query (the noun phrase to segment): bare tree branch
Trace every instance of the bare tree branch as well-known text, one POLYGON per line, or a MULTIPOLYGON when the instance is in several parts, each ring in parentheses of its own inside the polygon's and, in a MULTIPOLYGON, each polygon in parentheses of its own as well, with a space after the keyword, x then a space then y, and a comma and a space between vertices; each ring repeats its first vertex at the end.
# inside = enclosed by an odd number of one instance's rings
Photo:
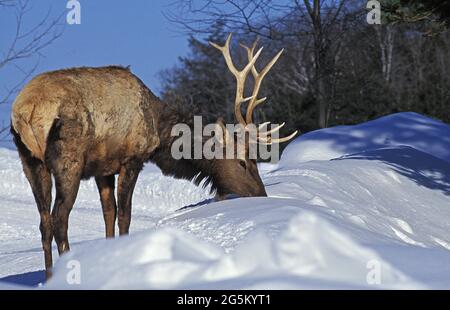
MULTIPOLYGON (((53 19, 50 8, 47 12, 38 22, 27 29, 25 29, 26 20, 31 9, 31 0, 0 0, 0 9, 9 10, 15 16, 15 25, 10 28, 14 30, 11 41, 8 46, 4 51, 0 51, 0 70, 4 69, 8 66, 22 76, 12 86, 0 85, 4 92, 0 100, 0 104, 9 103, 14 95, 17 94, 26 81, 34 74, 39 64, 40 59, 43 55, 42 52, 50 45, 62 35, 63 30, 61 20, 65 12, 63 12, 53 19), (22 62, 26 59, 33 59, 28 65, 22 62)), ((6 128, 1 128, 0 133, 5 132, 6 128)))

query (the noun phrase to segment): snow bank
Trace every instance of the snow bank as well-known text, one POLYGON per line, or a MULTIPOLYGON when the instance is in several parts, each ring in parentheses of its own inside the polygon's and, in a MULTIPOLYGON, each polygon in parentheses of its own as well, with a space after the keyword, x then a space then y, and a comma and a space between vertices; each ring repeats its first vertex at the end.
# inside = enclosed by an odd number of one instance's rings
POLYGON ((327 160, 339 157, 343 155, 356 153, 386 147, 403 145, 412 147, 416 149, 430 154, 445 161, 450 162, 450 126, 438 121, 413 112, 403 112, 394 114, 387 116, 355 126, 340 126, 314 131, 303 135, 291 143, 284 151, 282 158, 283 163, 291 165, 302 162, 313 160, 327 160))
POLYGON ((60 259, 56 268, 56 275, 45 287, 51 289, 75 289, 78 285, 68 284, 66 277, 71 275, 73 259, 80 263, 80 284, 83 288, 96 289, 147 288, 151 289, 222 288, 232 289, 239 288, 255 289, 274 288, 309 288, 316 287, 320 280, 326 279, 328 288, 349 287, 368 287, 371 282, 368 266, 375 264, 379 266, 383 281, 381 287, 388 288, 404 287, 413 288, 421 287, 393 268, 373 251, 359 245, 324 220, 311 213, 303 212, 293 218, 279 237, 272 241, 264 233, 252 234, 230 254, 225 254, 221 248, 192 237, 179 229, 164 228, 152 233, 144 233, 114 241, 99 241, 84 245, 60 259))

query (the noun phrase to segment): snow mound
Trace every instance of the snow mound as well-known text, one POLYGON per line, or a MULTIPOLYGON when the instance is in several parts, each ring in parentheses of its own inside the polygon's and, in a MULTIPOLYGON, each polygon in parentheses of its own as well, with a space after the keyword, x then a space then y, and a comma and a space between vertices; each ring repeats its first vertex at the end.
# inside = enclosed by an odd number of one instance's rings
POLYGON ((77 288, 67 282, 67 276, 71 275, 73 260, 78 261, 80 268, 80 283, 86 283, 82 288, 95 289, 146 288, 150 289, 223 288, 231 289, 238 288, 250 289, 277 288, 299 288, 316 287, 315 281, 326 278, 328 288, 347 287, 360 287, 367 280, 370 264, 378 265, 383 276, 383 283, 381 287, 390 288, 402 287, 415 288, 421 287, 393 268, 373 251, 359 245, 324 220, 309 212, 302 212, 293 218, 278 239, 272 240, 262 233, 251 235, 230 254, 225 254, 221 248, 195 238, 178 229, 164 228, 152 233, 144 233, 114 241, 99 241, 84 245, 60 259, 56 268, 56 275, 45 287, 49 289, 77 288))
POLYGON ((390 115, 358 125, 352 126, 339 126, 306 133, 288 145, 284 151, 281 159, 283 163, 290 165, 311 160, 327 160, 350 154, 386 147, 403 145, 412 147, 416 149, 430 154, 445 161, 450 162, 450 126, 438 121, 413 112, 404 112, 390 115))
POLYGON ((268 195, 283 198, 291 198, 314 205, 318 209, 332 215, 332 220, 353 235, 353 238, 370 243, 379 242, 383 243, 398 242, 424 247, 441 247, 448 250, 450 233, 450 165, 444 161, 436 159, 432 156, 409 147, 394 147, 347 156, 331 161, 314 161, 300 164, 294 169, 280 168, 267 174, 273 184, 268 186, 268 195))

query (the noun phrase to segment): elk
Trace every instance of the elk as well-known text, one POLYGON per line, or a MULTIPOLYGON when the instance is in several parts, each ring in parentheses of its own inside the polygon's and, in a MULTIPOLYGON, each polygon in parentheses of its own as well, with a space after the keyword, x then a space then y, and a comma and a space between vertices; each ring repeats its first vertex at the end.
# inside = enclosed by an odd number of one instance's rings
MULTIPOLYGON (((282 127, 260 132, 256 141, 246 143, 244 158, 204 159, 173 159, 170 150, 174 139, 171 135, 171 128, 178 123, 192 123, 192 117, 160 101, 128 68, 110 66, 97 68, 87 67, 66 69, 44 73, 31 80, 18 95, 13 105, 11 119, 11 130, 22 164, 25 175, 29 182, 40 214, 40 226, 47 278, 51 276, 52 260, 51 244, 54 237, 60 255, 69 250, 68 233, 68 218, 76 198, 81 180, 94 177, 99 191, 107 238, 114 237, 116 217, 120 235, 128 234, 131 218, 132 195, 139 174, 145 163, 150 161, 158 165, 165 175, 192 180, 198 185, 203 180, 210 184, 219 200, 230 194, 246 197, 267 195, 257 169, 256 161, 248 158, 248 143, 280 143, 290 140, 297 132, 281 139, 272 139, 272 134, 282 127), (51 205, 52 174, 56 185, 56 196, 52 210, 51 205), (115 177, 117 173, 117 205, 115 194, 115 177)), ((222 52, 228 67, 236 79, 235 117, 244 127, 253 122, 252 117, 254 108, 266 99, 257 99, 262 80, 281 55, 281 51, 258 73, 255 63, 261 52, 262 48, 255 53, 256 41, 251 48, 244 46, 248 55, 248 64, 240 71, 234 66, 230 53, 231 33, 223 46, 210 43, 222 52), (255 79, 252 97, 244 97, 245 82, 250 71, 255 79), (241 113, 241 105, 245 102, 249 102, 245 120, 241 113)), ((228 132, 224 132, 222 147, 233 138, 228 132)), ((216 123, 223 127, 223 122, 220 118, 216 123)))

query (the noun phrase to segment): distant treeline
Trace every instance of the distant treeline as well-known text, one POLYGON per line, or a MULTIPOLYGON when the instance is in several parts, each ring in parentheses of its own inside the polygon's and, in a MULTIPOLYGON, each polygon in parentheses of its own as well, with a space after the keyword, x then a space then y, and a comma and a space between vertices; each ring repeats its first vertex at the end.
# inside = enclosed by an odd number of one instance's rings
MULTIPOLYGON (((380 116, 401 111, 414 111, 450 123, 450 37, 448 31, 448 15, 438 16, 435 9, 415 4, 407 9, 401 5, 401 1, 390 1, 390 11, 383 17, 381 25, 367 24, 367 1, 348 0, 332 1, 307 0, 279 1, 284 4, 273 5, 273 1, 232 1, 242 6, 241 10, 216 12, 214 7, 208 7, 212 1, 204 1, 188 1, 191 12, 196 2, 201 11, 196 10, 194 16, 200 16, 197 21, 181 9, 183 16, 172 16, 176 22, 191 33, 189 41, 190 54, 180 59, 176 66, 159 74, 163 83, 162 99, 169 103, 181 105, 212 120, 224 115, 233 122, 233 107, 235 82, 228 70, 220 53, 209 45, 208 41, 223 43, 229 32, 233 31, 235 36, 232 54, 238 65, 242 66, 247 61, 245 51, 235 42, 240 41, 249 45, 259 36, 259 45, 265 47, 257 68, 262 67, 279 49, 284 48, 284 53, 263 83, 260 97, 267 96, 269 100, 256 109, 256 117, 258 121, 286 122, 285 133, 298 129, 304 132, 323 127, 363 122, 380 116)), ((410 4, 417 1, 402 1, 410 4)), ((252 87, 250 78, 248 88, 252 87)))

